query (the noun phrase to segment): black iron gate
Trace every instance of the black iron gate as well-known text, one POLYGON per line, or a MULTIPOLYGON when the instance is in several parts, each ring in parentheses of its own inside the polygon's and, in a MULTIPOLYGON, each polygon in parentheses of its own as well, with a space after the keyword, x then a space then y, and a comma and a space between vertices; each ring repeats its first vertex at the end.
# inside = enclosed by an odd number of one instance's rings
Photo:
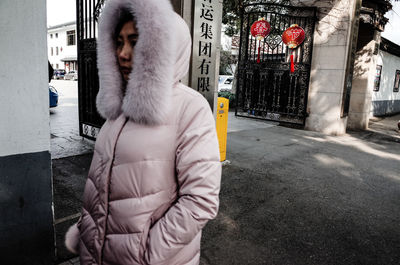
POLYGON ((96 41, 98 28, 97 25, 97 18, 104 1, 105 0, 77 0, 77 35, 78 57, 78 80, 79 102, 79 128, 81 136, 91 139, 96 139, 98 132, 104 121, 97 112, 96 105, 96 98, 99 88, 99 82, 97 66, 96 49, 96 41))
POLYGON ((310 7, 296 7, 265 3, 263 4, 249 4, 244 6, 241 15, 241 30, 238 72, 236 116, 256 118, 304 125, 307 114, 307 102, 311 63, 314 27, 316 16, 316 8, 310 7), (305 38, 304 43, 295 49, 291 50, 284 45, 281 37, 284 31, 293 24, 297 24, 305 30, 305 38), (250 33, 251 25, 260 18, 265 18, 271 25, 270 34, 261 42, 260 63, 257 63, 257 54, 258 42, 250 33), (295 60, 295 71, 290 73, 290 57, 293 53, 295 60))

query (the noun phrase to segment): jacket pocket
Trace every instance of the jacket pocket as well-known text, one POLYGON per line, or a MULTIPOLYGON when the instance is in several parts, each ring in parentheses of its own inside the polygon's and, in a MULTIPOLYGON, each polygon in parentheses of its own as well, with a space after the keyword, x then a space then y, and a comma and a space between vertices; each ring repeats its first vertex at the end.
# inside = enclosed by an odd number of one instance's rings
POLYGON ((141 236, 139 250, 139 259, 141 263, 141 264, 145 265, 147 264, 145 256, 145 253, 147 249, 147 244, 149 232, 152 221, 151 217, 146 223, 143 231, 141 236))

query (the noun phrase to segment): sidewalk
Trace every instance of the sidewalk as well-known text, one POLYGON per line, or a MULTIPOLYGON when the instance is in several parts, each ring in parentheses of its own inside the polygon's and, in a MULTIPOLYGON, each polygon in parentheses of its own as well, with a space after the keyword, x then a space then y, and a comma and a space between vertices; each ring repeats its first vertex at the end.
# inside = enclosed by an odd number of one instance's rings
MULTIPOLYGON (((372 121, 369 131, 351 132, 343 136, 329 136, 314 132, 299 130, 278 126, 274 123, 237 118, 230 113, 229 120, 227 151, 227 158, 231 163, 223 167, 219 216, 205 227, 202 239, 201 265, 256 264, 375 264, 400 264, 400 227, 398 223, 400 217, 400 143, 396 120, 400 119, 400 115, 386 119, 372 121)), ((82 156, 54 160, 53 165, 56 191, 58 185, 65 185, 55 193, 55 202, 64 201, 68 195, 76 201, 64 215, 74 217, 74 213, 78 213, 82 189, 81 185, 84 181, 90 160, 90 153, 82 156), (76 183, 71 181, 71 173, 74 179, 80 179, 76 183), (68 189, 70 194, 60 198, 68 189)), ((56 226, 59 245, 68 226, 74 222, 73 218, 56 226)), ((57 203, 55 211, 58 219, 65 217, 57 209, 57 203)), ((76 259, 61 264, 78 264, 76 259)), ((63 260, 73 257, 66 254, 63 260)))
POLYGON ((51 80, 51 85, 57 89, 59 96, 58 106, 54 108, 50 109, 51 139, 51 155, 52 159, 57 159, 74 155, 78 155, 92 152, 94 145, 93 141, 85 139, 79 135, 79 128, 78 97, 78 92, 77 81, 57 80, 51 80))
POLYGON ((399 129, 397 125, 397 124, 400 120, 400 114, 396 115, 382 118, 374 117, 370 119, 369 130, 370 131, 371 131, 396 138, 400 141, 400 136, 399 129))

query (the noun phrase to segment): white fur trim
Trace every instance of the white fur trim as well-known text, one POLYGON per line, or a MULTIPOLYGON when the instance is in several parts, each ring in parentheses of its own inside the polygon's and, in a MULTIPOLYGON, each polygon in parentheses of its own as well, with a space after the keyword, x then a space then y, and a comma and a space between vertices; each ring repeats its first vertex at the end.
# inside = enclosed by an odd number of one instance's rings
POLYGON ((122 112, 135 122, 153 125, 160 124, 166 120, 169 110, 174 79, 175 50, 175 20, 171 19, 175 14, 169 0, 108 0, 99 21, 98 55, 98 65, 100 81, 100 89, 96 102, 99 113, 106 119, 116 119, 122 112), (139 35, 134 54, 132 71, 127 86, 125 96, 122 92, 122 81, 115 52, 115 45, 113 39, 113 32, 118 22, 119 12, 122 8, 131 12, 135 19, 139 35))
POLYGON ((68 230, 65 236, 65 245, 66 247, 71 253, 78 254, 79 250, 79 243, 80 235, 79 230, 77 226, 77 224, 73 224, 68 230))

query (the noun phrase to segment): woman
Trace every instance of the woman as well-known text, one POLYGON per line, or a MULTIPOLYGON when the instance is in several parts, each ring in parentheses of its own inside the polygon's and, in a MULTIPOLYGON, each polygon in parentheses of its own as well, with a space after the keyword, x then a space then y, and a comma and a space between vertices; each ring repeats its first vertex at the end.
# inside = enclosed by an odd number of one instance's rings
POLYGON ((77 224, 71 227, 66 236, 66 245, 69 250, 80 255, 81 264, 199 264, 201 231, 209 219, 214 219, 218 211, 221 168, 214 119, 207 101, 198 93, 179 82, 188 72, 191 47, 191 39, 187 24, 173 11, 169 0, 108 0, 99 21, 98 56, 98 65, 100 81, 100 89, 97 99, 98 112, 107 120, 97 138, 93 158, 84 192, 82 215, 77 224))

